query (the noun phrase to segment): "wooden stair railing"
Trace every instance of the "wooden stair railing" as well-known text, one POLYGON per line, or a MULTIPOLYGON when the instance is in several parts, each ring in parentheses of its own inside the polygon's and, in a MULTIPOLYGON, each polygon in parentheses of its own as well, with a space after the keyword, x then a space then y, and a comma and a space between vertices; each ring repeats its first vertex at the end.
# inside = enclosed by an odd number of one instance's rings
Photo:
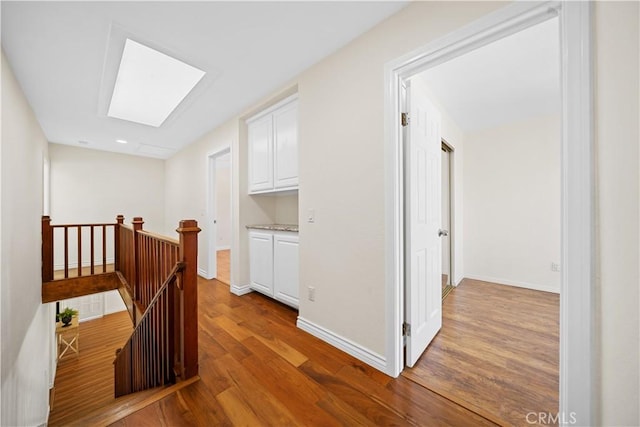
POLYGON ((130 314, 135 327, 131 337, 114 360, 116 397, 148 388, 194 377, 198 374, 197 274, 197 235, 200 230, 195 220, 182 220, 178 227, 179 241, 143 230, 144 219, 135 216, 131 226, 125 225, 123 215, 118 215, 115 223, 52 225, 48 215, 42 218, 42 302, 50 302, 118 288, 130 314), (77 237, 77 262, 69 262, 69 230, 75 230, 77 237), (54 253, 55 241, 63 249, 64 261, 59 271, 54 271, 54 253), (83 247, 83 229, 89 236, 89 245, 83 247), (109 228, 113 228, 113 248, 109 242, 109 228), (56 229, 61 229, 62 241, 56 239, 56 229), (77 266, 76 276, 70 275, 70 267, 77 266), (103 258, 96 263, 96 252, 103 258), (113 272, 108 263, 113 259, 113 272), (102 238, 95 239, 96 234, 102 238))
POLYGON ((176 337, 175 330, 175 313, 180 309, 177 305, 179 299, 175 298, 178 275, 184 268, 184 263, 176 263, 170 273, 142 315, 130 338, 122 349, 118 350, 114 363, 115 397, 156 387, 174 383, 176 379, 175 367, 179 361, 175 360, 176 337))
POLYGON ((114 364, 116 397, 126 394, 190 378, 198 374, 197 299, 197 234, 200 230, 195 220, 181 220, 178 230, 179 241, 142 230, 142 218, 135 217, 131 228, 119 222, 118 268, 128 284, 126 288, 131 294, 134 307, 133 316, 135 327, 131 337, 116 357, 114 364))
POLYGON ((52 225, 50 216, 42 216, 42 302, 46 303, 115 289, 119 288, 119 281, 112 265, 114 261, 117 243, 113 241, 118 223, 79 224, 64 224, 52 225), (57 269, 53 265, 57 262, 57 269))

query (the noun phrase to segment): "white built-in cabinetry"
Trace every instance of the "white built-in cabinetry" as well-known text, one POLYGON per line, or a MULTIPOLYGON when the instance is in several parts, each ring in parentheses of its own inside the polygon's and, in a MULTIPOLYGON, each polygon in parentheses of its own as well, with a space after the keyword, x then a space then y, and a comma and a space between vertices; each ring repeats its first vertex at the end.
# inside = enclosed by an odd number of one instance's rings
POLYGON ((249 194, 265 193, 294 190, 298 189, 298 146, 297 123, 297 95, 294 95, 257 114, 246 121, 248 133, 249 194))
POLYGON ((276 299, 298 309, 299 301, 299 289, 298 247, 299 241, 297 232, 287 232, 263 230, 249 230, 250 269, 250 284, 253 289, 276 299))

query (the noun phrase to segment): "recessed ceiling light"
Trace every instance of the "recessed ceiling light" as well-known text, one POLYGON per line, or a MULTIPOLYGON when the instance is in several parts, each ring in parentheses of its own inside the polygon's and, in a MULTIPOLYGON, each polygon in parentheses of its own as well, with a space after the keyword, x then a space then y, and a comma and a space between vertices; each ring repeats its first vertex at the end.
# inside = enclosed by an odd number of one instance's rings
POLYGON ((121 144, 126 144, 129 142, 127 141, 122 139, 118 139, 115 141, 121 144))
POLYGON ((181 61, 131 40, 127 38, 125 45, 109 108, 108 116, 152 126, 159 127, 192 90, 206 73, 181 61))

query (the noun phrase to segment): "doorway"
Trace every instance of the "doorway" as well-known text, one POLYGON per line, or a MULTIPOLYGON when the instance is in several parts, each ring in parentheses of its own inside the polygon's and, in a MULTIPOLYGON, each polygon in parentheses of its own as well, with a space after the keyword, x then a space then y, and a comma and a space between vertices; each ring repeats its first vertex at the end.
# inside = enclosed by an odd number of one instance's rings
POLYGON ((452 220, 452 195, 453 191, 452 182, 452 168, 453 150, 442 138, 441 145, 441 155, 442 189, 441 193, 442 205, 442 227, 444 233, 441 239, 442 243, 442 301, 446 298, 454 287, 453 272, 453 250, 452 239, 453 235, 452 220))
POLYGON ((203 275, 208 279, 215 279, 229 285, 230 281, 231 233, 231 159, 230 148, 226 148, 208 155, 208 175, 207 236, 208 240, 206 262, 206 271, 203 275))
POLYGON ((402 326, 404 319, 404 245, 404 170, 400 102, 403 82, 417 73, 556 16, 560 17, 562 104, 561 118, 563 130, 561 172, 562 189, 561 220, 562 240, 561 263, 564 267, 560 285, 562 297, 560 308, 560 415, 565 419, 570 416, 580 424, 592 424, 594 419, 592 326, 594 317, 593 302, 594 275, 593 242, 594 235, 593 160, 592 98, 593 94, 590 35, 592 30, 591 5, 587 3, 557 3, 527 4, 516 2, 388 63, 385 70, 385 110, 387 185, 387 231, 390 237, 387 248, 388 334, 387 361, 388 373, 396 377, 403 369, 404 339, 402 326))

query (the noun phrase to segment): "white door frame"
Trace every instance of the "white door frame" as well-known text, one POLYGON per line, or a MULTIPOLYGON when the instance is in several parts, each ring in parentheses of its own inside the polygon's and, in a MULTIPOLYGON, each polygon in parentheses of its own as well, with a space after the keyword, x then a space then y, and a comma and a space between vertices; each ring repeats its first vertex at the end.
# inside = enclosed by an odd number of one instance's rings
POLYGON ((212 226, 212 222, 215 218, 216 214, 216 159, 231 152, 230 146, 225 147, 207 154, 207 183, 206 206, 206 218, 205 216, 207 235, 206 233, 207 245, 207 271, 201 270, 198 273, 209 280, 217 277, 217 238, 216 227, 212 226))
POLYGON ((404 286, 403 267, 404 256, 403 228, 404 208, 402 133, 400 122, 400 93, 403 80, 436 65, 556 16, 560 18, 562 106, 561 203, 562 263, 560 303, 560 373, 559 416, 562 423, 575 419, 577 425, 593 425, 598 412, 594 383, 595 356, 594 341, 594 234, 593 106, 591 21, 592 5, 588 2, 563 2, 552 1, 539 3, 527 2, 515 2, 420 48, 386 64, 385 69, 385 227, 386 253, 385 257, 386 309, 386 358, 387 374, 397 377, 403 369, 403 341, 401 327, 404 316, 403 298, 404 286))

